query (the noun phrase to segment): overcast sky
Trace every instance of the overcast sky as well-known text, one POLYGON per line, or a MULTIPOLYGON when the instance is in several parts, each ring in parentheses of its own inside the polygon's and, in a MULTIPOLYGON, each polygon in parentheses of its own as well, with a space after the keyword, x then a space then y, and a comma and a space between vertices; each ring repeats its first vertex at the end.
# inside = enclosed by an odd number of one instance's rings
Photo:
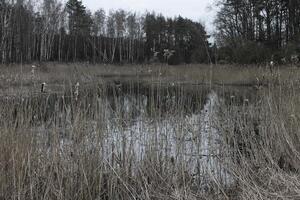
POLYGON ((213 4, 215 0, 82 0, 83 4, 92 11, 94 11, 100 8, 104 8, 107 13, 111 8, 115 10, 120 8, 124 9, 128 11, 135 11, 143 13, 145 11, 154 11, 157 13, 161 13, 165 16, 172 17, 180 15, 183 17, 189 18, 196 21, 200 21, 204 23, 209 33, 213 32, 213 27, 212 23, 214 19, 216 11, 217 10, 212 8, 214 8, 213 4))

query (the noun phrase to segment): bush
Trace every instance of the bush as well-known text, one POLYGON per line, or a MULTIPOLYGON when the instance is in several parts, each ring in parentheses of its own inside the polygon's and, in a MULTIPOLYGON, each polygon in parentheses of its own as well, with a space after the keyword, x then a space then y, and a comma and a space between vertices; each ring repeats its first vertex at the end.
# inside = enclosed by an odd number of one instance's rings
POLYGON ((207 51, 206 53, 205 49, 200 49, 200 48, 198 49, 193 51, 191 58, 191 63, 209 63, 209 60, 207 56, 207 51))
POLYGON ((298 55, 300 54, 300 45, 293 43, 289 43, 285 49, 285 52, 284 53, 286 57, 288 62, 290 62, 290 60, 291 56, 295 54, 298 55))
POLYGON ((168 60, 168 65, 178 65, 182 63, 183 61, 183 59, 181 55, 177 53, 175 53, 175 54, 171 56, 168 60))
POLYGON ((259 63, 263 62, 268 59, 271 55, 270 50, 265 47, 264 45, 250 41, 247 41, 247 42, 240 44, 242 45, 237 46, 237 48, 233 49, 233 54, 235 62, 243 64, 259 63))

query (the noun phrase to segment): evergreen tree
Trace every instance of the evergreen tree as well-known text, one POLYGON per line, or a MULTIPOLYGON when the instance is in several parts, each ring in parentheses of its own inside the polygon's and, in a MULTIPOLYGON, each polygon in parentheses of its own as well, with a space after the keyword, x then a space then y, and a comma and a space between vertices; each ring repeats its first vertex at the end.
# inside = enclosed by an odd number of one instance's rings
POLYGON ((69 30, 71 35, 86 35, 90 33, 90 30, 92 22, 91 17, 87 12, 85 6, 83 6, 81 1, 79 0, 69 0, 66 5, 66 9, 68 14, 69 24, 69 30))

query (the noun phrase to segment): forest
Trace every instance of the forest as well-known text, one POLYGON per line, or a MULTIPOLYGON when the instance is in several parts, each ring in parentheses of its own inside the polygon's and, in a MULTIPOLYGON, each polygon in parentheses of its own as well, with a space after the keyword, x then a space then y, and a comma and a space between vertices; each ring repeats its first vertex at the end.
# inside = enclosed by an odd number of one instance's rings
POLYGON ((80 61, 89 61, 95 63, 133 63, 156 62, 186 63, 197 62, 208 62, 208 56, 207 51, 208 45, 206 32, 201 24, 179 16, 175 18, 167 18, 162 15, 148 12, 143 14, 139 14, 125 11, 120 9, 106 13, 102 8, 93 13, 86 8, 80 0, 70 0, 64 5, 60 0, 44 0, 39 6, 31 4, 30 1, 18 0, 17 2, 4 0, 0 4, 0 13, 1 17, 0 38, 1 38, 0 49, 1 54, 0 59, 2 63, 20 62, 45 61, 73 62, 80 61))
POLYGON ((223 0, 218 2, 220 7, 215 23, 217 31, 216 38, 219 49, 219 55, 221 58, 230 62, 243 63, 260 63, 266 60, 270 60, 272 59, 278 63, 285 57, 287 62, 291 55, 299 55, 300 51, 300 0, 223 0))
POLYGON ((77 62, 87 61, 95 63, 137 63, 168 62, 169 64, 222 62, 231 63, 262 63, 271 59, 279 63, 285 56, 288 60, 292 54, 299 54, 300 50, 299 42, 300 38, 300 4, 298 0, 218 0, 214 3, 219 9, 215 21, 215 34, 208 35, 203 24, 179 16, 172 18, 153 12, 140 13, 130 12, 121 9, 111 10, 108 14, 102 9, 92 12, 86 8, 80 0, 70 0, 65 4, 59 0, 43 0, 36 4, 26 0, 2 0, 0 4, 0 63, 28 62, 39 61, 77 62), (214 45, 208 42, 210 37, 214 37, 214 45))

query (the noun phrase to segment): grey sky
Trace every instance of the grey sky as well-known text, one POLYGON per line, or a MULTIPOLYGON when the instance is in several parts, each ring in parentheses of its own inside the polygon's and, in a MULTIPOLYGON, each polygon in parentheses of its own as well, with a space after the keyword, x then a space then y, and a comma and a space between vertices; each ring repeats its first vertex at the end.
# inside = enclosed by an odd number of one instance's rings
POLYGON ((189 18, 196 21, 200 21, 204 23, 209 33, 213 32, 213 27, 212 23, 215 17, 216 9, 212 9, 215 0, 82 0, 83 4, 87 6, 87 8, 93 11, 98 10, 96 9, 103 8, 107 12, 111 9, 115 10, 120 8, 131 11, 136 11, 142 13, 147 10, 150 11, 154 11, 158 13, 161 13, 166 16, 171 17, 180 15, 183 17, 189 18))

